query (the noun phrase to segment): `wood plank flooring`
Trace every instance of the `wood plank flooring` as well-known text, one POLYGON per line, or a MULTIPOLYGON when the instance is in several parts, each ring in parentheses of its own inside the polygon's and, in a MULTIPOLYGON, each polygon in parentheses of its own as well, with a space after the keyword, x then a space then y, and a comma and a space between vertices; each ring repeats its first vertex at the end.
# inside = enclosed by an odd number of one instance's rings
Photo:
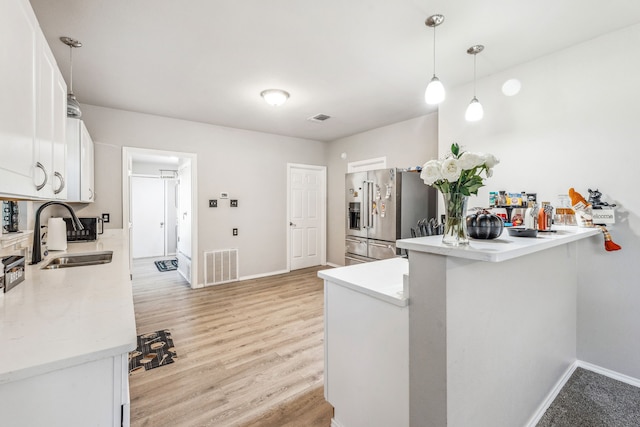
POLYGON ((236 427, 329 426, 333 409, 323 398, 323 281, 317 277, 318 268, 298 270, 288 274, 192 290, 177 272, 158 272, 151 259, 134 260, 133 271, 133 291, 138 334, 164 329, 170 329, 178 357, 174 363, 147 371, 139 371, 130 377, 131 411, 131 427, 156 426, 213 426, 236 427))

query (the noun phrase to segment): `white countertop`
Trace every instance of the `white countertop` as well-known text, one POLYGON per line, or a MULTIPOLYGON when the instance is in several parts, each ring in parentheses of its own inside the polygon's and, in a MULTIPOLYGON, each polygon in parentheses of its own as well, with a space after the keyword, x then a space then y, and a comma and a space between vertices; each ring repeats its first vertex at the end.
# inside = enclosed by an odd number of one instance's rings
POLYGON ((18 380, 60 369, 125 353, 136 348, 136 332, 126 235, 122 230, 106 230, 97 242, 69 243, 67 251, 51 251, 44 261, 35 266, 26 265, 26 280, 0 297, 0 384, 18 380), (78 253, 113 250, 113 258, 111 263, 99 265, 46 270, 41 269, 48 259, 67 252, 78 253))
POLYGON ((522 237, 511 237, 506 228, 499 238, 491 240, 482 240, 470 239, 470 245, 461 247, 454 247, 442 244, 442 235, 405 239, 396 242, 397 247, 414 251, 424 252, 468 259, 492 262, 499 262, 519 257, 582 239, 591 236, 602 234, 600 228, 584 228, 572 226, 553 226, 552 230, 557 232, 538 233, 538 237, 534 238, 522 237))
POLYGON ((318 276, 325 280, 348 288, 401 307, 406 306, 408 299, 403 290, 403 276, 408 273, 408 260, 403 258, 392 258, 392 259, 370 262, 354 265, 319 271, 318 276))

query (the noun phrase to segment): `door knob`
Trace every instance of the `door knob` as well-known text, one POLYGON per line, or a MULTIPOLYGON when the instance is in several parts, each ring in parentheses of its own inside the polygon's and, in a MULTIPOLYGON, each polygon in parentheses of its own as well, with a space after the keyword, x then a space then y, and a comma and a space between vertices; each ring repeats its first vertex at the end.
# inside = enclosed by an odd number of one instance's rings
POLYGON ((292 222, 291 221, 289 225, 294 227, 297 225, 295 224, 292 222))
POLYGON ((163 227, 164 226, 164 222, 160 222, 160 227, 163 227))

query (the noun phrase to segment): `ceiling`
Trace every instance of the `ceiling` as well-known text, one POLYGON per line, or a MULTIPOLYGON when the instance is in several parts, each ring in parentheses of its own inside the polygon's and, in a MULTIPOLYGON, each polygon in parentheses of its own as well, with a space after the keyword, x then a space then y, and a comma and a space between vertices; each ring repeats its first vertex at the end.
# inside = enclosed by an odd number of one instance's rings
POLYGON ((447 88, 467 83, 473 79, 473 58, 465 52, 472 44, 485 44, 485 49, 477 58, 478 77, 486 76, 586 40, 640 22, 640 3, 636 0, 541 0, 525 2, 509 0, 457 1, 411 0, 190 0, 186 1, 166 0, 30 0, 67 83, 69 66, 69 48, 58 39, 64 35, 80 40, 84 47, 73 50, 74 92, 81 103, 283 135, 328 141, 436 111, 424 103, 424 90, 433 73, 433 30, 424 25, 425 19, 436 12, 445 15, 445 22, 437 28, 436 73, 447 88), (269 107, 258 94, 266 88, 285 88, 292 96, 282 107, 269 107), (306 118, 321 113, 332 117, 323 123, 313 123, 306 118))

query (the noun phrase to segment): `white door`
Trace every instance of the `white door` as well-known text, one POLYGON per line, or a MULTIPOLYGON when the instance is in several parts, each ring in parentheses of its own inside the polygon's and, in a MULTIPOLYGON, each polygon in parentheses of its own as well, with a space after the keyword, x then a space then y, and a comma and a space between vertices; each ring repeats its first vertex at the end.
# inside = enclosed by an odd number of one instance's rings
POLYGON ((164 256, 164 227, 165 223, 164 214, 165 210, 164 195, 164 184, 163 180, 157 178, 137 177, 132 177, 131 184, 131 191, 132 195, 131 199, 132 229, 132 254, 133 258, 140 258, 164 256))
POLYGON ((187 166, 179 169, 178 174, 178 219, 178 251, 189 258, 191 258, 191 186, 191 169, 187 166))
POLYGON ((178 172, 177 221, 177 228, 178 230, 177 243, 178 272, 191 284, 191 270, 193 261, 192 256, 192 216, 191 205, 192 201, 191 166, 190 162, 179 168, 178 172))
POLYGON ((177 180, 169 179, 164 179, 165 187, 165 255, 175 255, 177 250, 177 180))
POLYGON ((294 270, 324 264, 326 256, 325 251, 325 217, 326 167, 300 165, 289 165, 289 215, 290 241, 289 245, 290 251, 290 269, 294 270))

